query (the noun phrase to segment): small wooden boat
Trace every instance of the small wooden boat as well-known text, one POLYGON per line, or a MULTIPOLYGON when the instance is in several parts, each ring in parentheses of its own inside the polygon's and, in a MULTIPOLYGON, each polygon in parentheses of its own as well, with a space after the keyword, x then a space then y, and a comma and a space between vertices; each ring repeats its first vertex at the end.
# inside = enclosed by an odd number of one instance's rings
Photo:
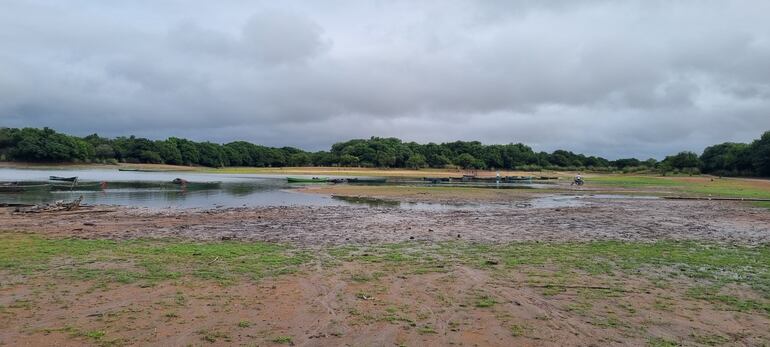
POLYGON ((51 176, 49 176, 49 180, 56 181, 62 181, 73 182, 77 180, 78 178, 77 176, 69 177, 51 176))
POLYGON ((533 180, 533 177, 531 176, 509 176, 505 178, 505 180, 510 181, 529 181, 533 180))
POLYGON ((348 178, 346 183, 359 184, 369 184, 386 183, 387 179, 383 178, 348 178))
POLYGON ((449 182, 451 181, 451 178, 445 177, 424 177, 423 180, 425 181, 429 181, 432 183, 449 182))
POLYGON ((105 188, 104 184, 99 182, 91 182, 87 183, 67 184, 51 184, 51 191, 92 191, 101 190, 105 188))
POLYGON ((6 182, 4 183, 0 183, 0 193, 5 192, 16 192, 39 191, 48 191, 52 187, 48 184, 25 184, 17 182, 6 182))
POLYGON ((472 181, 476 181, 489 182, 503 181, 505 179, 502 177, 476 177, 472 179, 472 181))
POLYGON ((294 177, 287 177, 288 184, 289 183, 323 183, 328 182, 328 178, 324 177, 314 177, 310 178, 294 177))
POLYGON ((143 169, 138 169, 120 168, 122 169, 118 169, 118 171, 127 172, 166 172, 171 170, 161 170, 143 169))
POLYGON ((217 181, 207 182, 193 182, 187 181, 183 179, 176 179, 170 183, 172 184, 186 190, 200 190, 217 189, 221 188, 221 182, 217 181))

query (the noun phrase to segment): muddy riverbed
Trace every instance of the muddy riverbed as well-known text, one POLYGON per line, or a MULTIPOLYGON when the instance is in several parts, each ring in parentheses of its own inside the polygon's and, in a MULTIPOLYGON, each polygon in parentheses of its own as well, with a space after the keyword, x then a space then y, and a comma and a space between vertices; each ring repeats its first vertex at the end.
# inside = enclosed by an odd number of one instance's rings
POLYGON ((599 240, 648 241, 659 240, 702 240, 746 244, 770 242, 770 211, 736 202, 700 201, 674 201, 659 199, 636 199, 583 197, 578 204, 559 207, 538 207, 535 199, 523 199, 515 203, 496 208, 462 208, 438 210, 389 207, 315 206, 236 208, 202 210, 129 208, 125 207, 95 207, 96 212, 15 213, 7 208, 0 216, 0 224, 4 230, 39 233, 48 235, 119 239, 172 237, 199 240, 243 240, 280 242, 306 246, 460 240, 488 243, 519 241, 576 241, 599 240))
MULTIPOLYGON (((620 196, 519 195, 492 201, 485 194, 474 204, 442 208, 404 208, 390 201, 348 206, 299 206, 204 209, 157 209, 100 205, 67 212, 22 213, 0 208, 0 227, 7 241, 27 237, 20 245, 33 245, 40 237, 18 234, 29 233, 50 237, 121 240, 159 238, 155 242, 197 241, 262 241, 287 244, 313 254, 308 261, 264 277, 236 277, 223 284, 216 280, 241 265, 201 251, 183 266, 148 262, 159 248, 149 248, 137 253, 77 252, 34 265, 29 272, 0 269, 0 345, 213 345, 321 346, 336 345, 485 346, 704 345, 712 342, 754 346, 770 343, 766 295, 746 278, 762 278, 767 272, 725 268, 712 273, 744 281, 719 288, 711 297, 701 292, 716 285, 700 267, 662 266, 656 261, 632 271, 598 265, 597 273, 560 263, 510 265, 492 254, 464 253, 487 261, 462 261, 463 257, 417 257, 410 261, 369 260, 383 244, 406 243, 411 252, 427 252, 436 242, 460 240, 460 245, 533 241, 553 244, 568 241, 617 240, 625 241, 688 240, 746 245, 770 243, 770 211, 739 202, 671 200, 620 196)), ((242 244, 227 242, 214 247, 242 244)))

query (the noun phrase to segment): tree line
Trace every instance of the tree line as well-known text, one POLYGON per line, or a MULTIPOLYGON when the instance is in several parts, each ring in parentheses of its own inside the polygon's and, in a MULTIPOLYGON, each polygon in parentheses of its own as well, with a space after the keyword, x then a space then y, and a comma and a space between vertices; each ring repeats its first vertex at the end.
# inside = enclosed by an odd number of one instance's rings
POLYGON ((192 141, 174 137, 163 140, 153 140, 132 136, 128 137, 106 138, 95 134, 83 137, 70 136, 47 128, 0 128, 0 161, 39 162, 128 163, 146 163, 216 167, 241 166, 260 167, 315 166, 378 167, 387 168, 440 168, 453 167, 467 169, 570 170, 616 171, 629 172, 650 171, 696 173, 702 172, 730 176, 770 176, 770 130, 751 143, 723 143, 706 148, 701 155, 687 151, 666 157, 663 161, 630 158, 614 160, 574 153, 570 151, 536 152, 525 144, 485 145, 477 141, 458 141, 438 144, 434 143, 420 144, 393 138, 356 139, 334 144, 329 151, 308 152, 294 147, 270 147, 239 141, 222 144, 192 141))

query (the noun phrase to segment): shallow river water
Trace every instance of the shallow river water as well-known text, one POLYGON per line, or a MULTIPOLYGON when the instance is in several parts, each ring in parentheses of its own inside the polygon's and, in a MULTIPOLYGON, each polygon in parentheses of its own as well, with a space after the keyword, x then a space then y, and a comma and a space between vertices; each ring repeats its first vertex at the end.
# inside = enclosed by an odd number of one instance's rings
POLYGON ((99 204, 133 206, 155 208, 202 208, 235 207, 298 206, 346 206, 391 207, 434 210, 505 208, 547 208, 580 206, 585 203, 577 196, 549 196, 537 198, 524 202, 514 202, 507 204, 462 203, 458 204, 384 201, 377 199, 336 197, 298 192, 295 188, 302 185, 288 183, 285 176, 248 174, 215 174, 180 172, 145 172, 119 171, 115 169, 61 170, 21 169, 0 168, 0 182, 21 182, 25 184, 48 183, 49 176, 79 177, 79 185, 68 188, 69 183, 63 182, 56 183, 59 189, 44 189, 21 192, 0 192, 0 204, 42 204, 60 201, 71 201, 83 195, 83 204, 99 204), (169 183, 176 178, 182 178, 191 182, 189 190, 169 183), (219 182, 212 185, 199 185, 206 182, 219 182))

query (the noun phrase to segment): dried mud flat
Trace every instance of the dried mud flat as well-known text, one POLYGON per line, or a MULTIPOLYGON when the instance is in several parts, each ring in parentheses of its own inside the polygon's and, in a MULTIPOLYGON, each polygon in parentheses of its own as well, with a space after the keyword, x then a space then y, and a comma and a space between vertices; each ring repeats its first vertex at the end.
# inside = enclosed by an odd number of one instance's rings
POLYGON ((220 209, 200 211, 190 210, 158 210, 135 208, 119 208, 112 212, 100 213, 55 213, 23 214, 7 212, 0 214, 0 223, 4 230, 30 232, 49 235, 117 239, 148 238, 176 238, 200 240, 235 240, 281 242, 307 247, 331 245, 391 243, 409 241, 432 241, 461 240, 486 243, 521 241, 539 241, 548 242, 606 240, 637 241, 672 240, 695 240, 745 244, 770 243, 770 211, 737 202, 627 199, 597 199, 581 198, 582 207, 530 208, 524 199, 519 204, 477 209, 422 210, 418 209, 347 207, 281 207, 220 209))
MULTIPOLYGON (((670 264, 623 270, 589 262, 579 267, 534 262, 512 265, 492 256, 487 261, 423 261, 419 252, 445 240, 483 246, 530 240, 534 244, 612 240, 644 243, 661 240, 683 240, 752 247, 770 242, 770 211, 735 202, 583 198, 579 207, 533 208, 524 200, 491 208, 434 210, 351 207, 286 207, 223 209, 203 211, 97 207, 105 212, 17 214, 6 210, 0 217, 3 231, 29 233, 36 237, 121 240, 174 239, 205 244, 211 241, 262 241, 312 252, 311 259, 288 272, 256 279, 246 278, 226 283, 189 275, 153 282, 115 280, 120 271, 148 271, 147 265, 135 260, 97 256, 80 262, 66 258, 28 272, 0 271, 0 345, 17 346, 146 346, 261 346, 282 345, 329 346, 579 346, 770 345, 770 305, 762 293, 746 283, 728 283, 714 290, 714 280, 693 267, 693 276, 682 276, 684 269, 670 264), (401 253, 378 255, 378 249, 396 243, 418 254, 408 262, 400 260, 401 253)), ((223 260, 215 256, 198 261, 196 266, 212 267, 223 260)), ((464 256, 486 259, 488 255, 469 250, 464 256)), ((738 272, 724 276, 746 278, 738 272)))
MULTIPOLYGON (((647 279, 627 278, 592 279, 593 283, 617 281, 624 284, 616 290, 572 288, 556 293, 526 283, 522 275, 508 275, 462 267, 446 271, 415 275, 403 269, 384 269, 374 266, 348 265, 333 271, 321 270, 222 287, 215 284, 195 282, 168 283, 146 288, 131 286, 96 287, 88 282, 75 285, 53 284, 39 279, 18 287, 2 290, 3 304, 10 306, 0 316, 0 339, 8 345, 43 346, 105 345, 198 346, 253 346, 286 345, 323 346, 611 346, 673 345, 682 336, 698 345, 729 343, 733 345, 759 346, 770 341, 767 316, 715 309, 687 297, 684 290, 689 283, 673 283, 667 289, 647 279), (361 273, 374 273, 372 277, 360 281, 361 273)), ((549 272, 539 269, 544 276, 549 272)))

